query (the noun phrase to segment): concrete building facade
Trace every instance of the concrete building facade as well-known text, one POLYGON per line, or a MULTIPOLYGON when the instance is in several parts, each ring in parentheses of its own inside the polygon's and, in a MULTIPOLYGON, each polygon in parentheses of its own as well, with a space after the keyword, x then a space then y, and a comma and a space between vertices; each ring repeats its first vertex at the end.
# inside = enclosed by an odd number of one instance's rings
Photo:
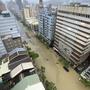
POLYGON ((55 23, 56 19, 56 10, 53 10, 52 7, 48 7, 50 6, 46 7, 45 7, 40 10, 39 15, 39 35, 40 35, 49 43, 47 44, 51 44, 52 40, 53 42, 54 33, 55 25, 56 21, 55 23))
POLYGON ((62 6, 58 7, 57 13, 56 26, 54 40, 54 49, 58 51, 65 59, 69 61, 73 64, 77 66, 78 65, 82 63, 84 61, 85 61, 88 56, 89 56, 90 52, 90 7, 86 6, 73 6, 67 5, 69 6, 62 6))

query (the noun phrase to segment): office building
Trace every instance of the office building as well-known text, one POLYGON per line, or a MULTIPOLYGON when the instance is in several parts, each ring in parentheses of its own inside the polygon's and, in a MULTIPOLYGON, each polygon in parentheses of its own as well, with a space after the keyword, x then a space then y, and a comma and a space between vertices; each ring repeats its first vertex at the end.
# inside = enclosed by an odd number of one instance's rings
POLYGON ((76 66, 80 64, 86 60, 90 53, 90 7, 81 5, 65 5, 67 6, 62 6, 58 7, 57 13, 56 26, 54 40, 54 49, 60 53, 60 55, 62 55, 65 59, 69 61, 74 65, 76 66))
POLYGON ((0 12, 3 12, 1 11, 6 10, 5 4, 0 0, 0 12))
POLYGON ((15 0, 17 5, 18 5, 20 11, 21 10, 23 9, 23 4, 22 0, 15 0))
POLYGON ((21 18, 21 14, 18 6, 15 1, 11 0, 7 3, 7 7, 10 11, 11 12, 15 15, 13 16, 17 16, 16 17, 19 21, 21 18), (11 7, 12 7, 12 8, 11 9, 11 7))
POLYGON ((46 41, 49 45, 52 43, 54 36, 55 25, 56 21, 55 23, 56 19, 56 9, 53 9, 51 6, 51 5, 48 6, 41 9, 43 10, 40 10, 39 15, 39 35, 41 35, 46 41))
POLYGON ((14 16, 11 14, 9 13, 11 12, 6 11, 2 11, 0 15, 0 43, 1 41, 0 47, 1 45, 0 50, 0 57, 8 52, 9 52, 16 48, 17 47, 22 47, 22 43, 21 36, 19 30, 19 26, 17 25, 17 21, 16 21, 14 16))

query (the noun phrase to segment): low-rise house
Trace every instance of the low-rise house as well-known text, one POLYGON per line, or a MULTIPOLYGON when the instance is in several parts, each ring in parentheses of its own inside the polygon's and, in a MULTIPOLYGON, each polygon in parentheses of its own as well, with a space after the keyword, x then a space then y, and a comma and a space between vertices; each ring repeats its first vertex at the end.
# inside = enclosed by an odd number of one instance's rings
POLYGON ((36 70, 34 66, 30 57, 29 57, 27 52, 26 49, 22 48, 17 48, 12 51, 8 53, 8 58, 6 59, 8 59, 6 63, 2 64, 0 70, 0 76, 2 80, 3 87, 0 87, 1 90, 11 90, 15 89, 16 90, 20 90, 20 88, 22 88, 21 90, 36 90, 38 87, 38 90, 45 90, 42 84, 39 79, 38 75, 36 74, 36 70), (23 83, 25 87, 24 88, 21 86, 22 84, 20 83, 23 83), (17 85, 21 84, 20 86, 17 85))

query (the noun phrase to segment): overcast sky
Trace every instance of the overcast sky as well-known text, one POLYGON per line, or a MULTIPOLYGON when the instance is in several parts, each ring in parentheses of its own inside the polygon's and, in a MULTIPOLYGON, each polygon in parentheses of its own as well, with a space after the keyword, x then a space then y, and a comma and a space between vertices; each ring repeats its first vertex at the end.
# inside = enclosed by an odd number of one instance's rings
MULTIPOLYGON (((44 0, 42 1, 46 1, 57 2, 55 1, 59 2, 59 1, 64 3, 69 2, 73 2, 71 1, 77 2, 75 1, 85 3, 90 3, 90 0, 44 0)), ((26 1, 33 2, 35 2, 33 3, 40 1, 38 0, 28 0, 26 1)), ((10 0, 8 0, 1 0, 5 2, 8 1, 10 0)))

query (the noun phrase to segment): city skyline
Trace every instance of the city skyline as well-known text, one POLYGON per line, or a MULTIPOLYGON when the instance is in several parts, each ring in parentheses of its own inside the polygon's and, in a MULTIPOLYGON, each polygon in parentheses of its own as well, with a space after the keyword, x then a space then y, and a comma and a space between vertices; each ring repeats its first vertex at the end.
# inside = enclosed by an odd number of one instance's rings
POLYGON ((90 0, 0 0, 0 90, 90 90, 90 0))
MULTIPOLYGON (((78 2, 88 4, 90 4, 90 0, 58 0, 60 1, 56 0, 42 0, 45 2, 49 2, 47 1, 54 2, 61 2, 67 4, 65 3, 73 2, 78 2), (69 2, 67 2, 67 1, 68 1, 69 2)), ((26 0, 29 1, 31 3, 38 3, 40 1, 38 0, 26 0)), ((4 2, 11 1, 9 0, 1 0, 4 2)), ((22 0, 22 1, 23 1, 24 0, 22 0)))

